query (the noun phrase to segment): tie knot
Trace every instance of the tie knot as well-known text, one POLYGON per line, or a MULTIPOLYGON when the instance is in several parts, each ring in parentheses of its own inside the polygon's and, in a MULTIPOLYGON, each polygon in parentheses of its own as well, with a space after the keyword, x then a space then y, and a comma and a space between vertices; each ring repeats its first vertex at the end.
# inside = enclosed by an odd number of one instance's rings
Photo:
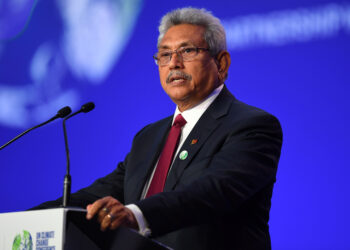
POLYGON ((187 123, 185 119, 183 118, 181 114, 178 114, 175 119, 173 126, 179 127, 181 128, 187 123))

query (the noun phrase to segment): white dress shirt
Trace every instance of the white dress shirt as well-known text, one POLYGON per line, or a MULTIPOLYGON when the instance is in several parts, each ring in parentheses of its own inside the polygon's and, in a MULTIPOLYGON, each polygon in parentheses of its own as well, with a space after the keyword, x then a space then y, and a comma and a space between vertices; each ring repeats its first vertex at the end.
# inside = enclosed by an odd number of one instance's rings
MULTIPOLYGON (((180 112, 177 106, 174 114, 172 124, 173 124, 175 119, 178 114, 181 114, 186 121, 186 123, 182 129, 182 130, 178 146, 173 161, 178 157, 179 150, 180 150, 184 142, 200 118, 210 105, 216 98, 219 94, 223 88, 224 84, 223 84, 218 87, 204 100, 200 103, 190 109, 180 112)), ((134 214, 138 224, 139 228, 139 233, 145 236, 151 235, 151 230, 149 229, 148 224, 141 211, 138 206, 132 204, 125 206, 130 209, 134 214)), ((150 178, 146 183, 141 196, 141 199, 144 199, 146 195, 148 190, 156 168, 158 161, 157 161, 150 178)), ((171 165, 169 172, 171 171, 171 165)))

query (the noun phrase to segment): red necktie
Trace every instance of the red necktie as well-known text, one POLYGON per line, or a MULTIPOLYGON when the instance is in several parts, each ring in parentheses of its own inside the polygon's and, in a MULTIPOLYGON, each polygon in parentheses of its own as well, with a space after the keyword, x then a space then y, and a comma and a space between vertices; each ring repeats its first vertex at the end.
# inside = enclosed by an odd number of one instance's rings
POLYGON ((181 114, 178 114, 172 126, 161 154, 153 177, 149 188, 146 195, 146 198, 152 195, 163 191, 169 168, 172 162, 172 160, 176 151, 180 137, 182 127, 186 124, 186 120, 182 116, 181 114))

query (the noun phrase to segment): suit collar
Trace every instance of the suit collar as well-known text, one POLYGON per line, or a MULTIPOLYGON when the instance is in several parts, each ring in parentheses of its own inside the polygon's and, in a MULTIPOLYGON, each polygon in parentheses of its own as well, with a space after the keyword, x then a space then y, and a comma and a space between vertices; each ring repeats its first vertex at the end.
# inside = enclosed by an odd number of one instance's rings
POLYGON ((193 124, 192 128, 197 122, 202 115, 214 101, 218 96, 222 90, 224 86, 224 84, 222 84, 215 89, 203 100, 198 104, 193 107, 182 112, 179 111, 178 106, 176 108, 174 116, 173 121, 177 115, 181 113, 187 122, 186 127, 189 123, 193 123, 193 124))
POLYGON ((229 91, 225 85, 223 89, 216 100, 214 102, 207 110, 213 118, 214 119, 218 119, 223 116, 225 116, 228 112, 231 105, 231 102, 236 100, 235 98, 229 91))

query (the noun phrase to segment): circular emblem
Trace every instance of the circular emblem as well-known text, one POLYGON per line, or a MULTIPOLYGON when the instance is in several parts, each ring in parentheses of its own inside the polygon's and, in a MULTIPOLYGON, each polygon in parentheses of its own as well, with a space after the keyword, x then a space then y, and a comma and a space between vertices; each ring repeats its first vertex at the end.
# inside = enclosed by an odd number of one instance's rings
POLYGON ((32 238, 30 233, 28 231, 24 230, 23 230, 22 234, 17 234, 14 239, 12 249, 15 250, 32 250, 33 248, 32 238))
POLYGON ((181 152, 179 156, 179 157, 181 160, 185 160, 188 156, 188 151, 185 150, 181 152))

